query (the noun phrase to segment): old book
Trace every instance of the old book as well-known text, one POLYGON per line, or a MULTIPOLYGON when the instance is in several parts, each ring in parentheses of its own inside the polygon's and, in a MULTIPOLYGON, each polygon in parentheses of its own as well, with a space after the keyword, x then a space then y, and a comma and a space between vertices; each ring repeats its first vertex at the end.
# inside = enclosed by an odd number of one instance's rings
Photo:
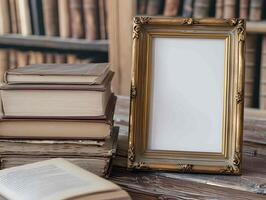
POLYGON ((10 15, 11 27, 11 32, 14 33, 18 33, 18 24, 17 13, 16 8, 17 10, 16 4, 16 0, 9 0, 10 15))
POLYGON ((58 11, 59 23, 59 27, 60 37, 65 37, 63 38, 71 37, 71 32, 70 25, 71 27, 70 13, 69 0, 58 0, 58 11))
POLYGON ((43 139, 18 139, 14 138, 10 139, 0 139, 0 148, 1 158, 3 162, 1 166, 1 169, 22 165, 44 160, 50 158, 60 157, 65 158, 83 168, 92 172, 93 173, 103 177, 108 177, 111 171, 114 157, 116 156, 118 140, 119 127, 113 127, 111 132, 111 136, 109 136, 104 140, 90 140, 84 139, 80 140, 74 139, 63 139, 59 140, 43 139))
POLYGON ((90 64, 64 64, 60 65, 56 64, 46 64, 30 65, 20 69, 10 70, 6 73, 6 80, 8 84, 21 83, 27 84, 30 83, 40 83, 44 84, 47 83, 52 84, 50 83, 59 84, 101 84, 107 75, 109 71, 109 63, 92 63, 90 64))
POLYGON ((216 0, 215 7, 215 17, 218 18, 223 18, 223 0, 216 0))
POLYGON ((244 98, 245 106, 248 107, 253 107, 254 101, 254 84, 255 80, 256 62, 257 44, 257 40, 258 36, 256 35, 247 35, 246 42, 246 53, 245 58, 246 56, 245 67, 245 100, 244 98))
POLYGON ((32 30, 34 31, 32 31, 34 35, 44 35, 44 29, 42 7, 42 1, 38 0, 30 0, 30 10, 31 14, 32 30))
POLYGON ((224 0, 223 16, 223 18, 231 18, 236 17, 236 0, 224 0))
POLYGON ((263 1, 261 0, 251 0, 250 5, 249 16, 249 20, 253 21, 257 21, 261 20, 262 11, 263 5, 263 1))
POLYGON ((84 22, 82 6, 82 1, 80 0, 69 0, 70 2, 70 11, 71 29, 71 33, 73 38, 84 38, 85 33, 84 26, 84 22))
POLYGON ((55 55, 55 63, 59 64, 63 64, 66 63, 66 56, 63 54, 59 54, 59 53, 55 55))
POLYGON ((180 0, 166 0, 165 3, 164 12, 164 16, 170 16, 168 17, 177 16, 178 14, 180 2, 180 0))
POLYGON ((108 106, 113 105, 114 98, 111 93, 110 84, 113 74, 111 71, 110 73, 103 83, 99 85, 27 85, 17 84, 9 85, 4 85, 0 87, 1 91, 2 105, 4 114, 3 118, 48 118, 93 119, 105 119, 108 114, 110 108, 108 106))
POLYGON ((45 63, 51 64, 55 63, 55 57, 54 53, 45 53, 45 63))
POLYGON ((4 198, 12 200, 17 199, 28 199, 51 200, 65 199, 66 200, 87 200, 91 199, 98 200, 129 200, 131 199, 127 193, 115 184, 102 178, 75 165, 62 158, 56 158, 58 159, 53 159, 26 165, 6 169, 0 172, 0 193, 4 198), (33 186, 28 186, 33 184, 33 186))
POLYGON ((17 50, 15 49, 11 49, 9 50, 8 63, 8 69, 15 69, 17 66, 17 57, 16 53, 17 55, 17 50))
POLYGON ((259 103, 259 108, 265 110, 266 108, 266 36, 264 35, 263 34, 262 44, 261 57, 260 74, 260 86, 259 103))
POLYGON ((67 54, 66 59, 68 64, 76 64, 77 58, 78 57, 74 54, 67 54))
POLYGON ((43 13, 44 23, 45 35, 50 36, 58 36, 59 34, 58 16, 58 4, 56 0, 42 0, 43 13))
POLYGON ((148 0, 147 7, 147 15, 154 16, 154 15, 158 15, 160 12, 161 7, 162 5, 162 1, 160 0, 148 0))
POLYGON ((138 8, 136 9, 138 9, 137 13, 141 15, 142 15, 146 14, 147 6, 147 1, 149 0, 138 0, 138 8))
POLYGON ((36 57, 36 52, 34 51, 29 51, 28 55, 29 53, 29 65, 34 64, 38 63, 37 62, 36 57))
POLYGON ((185 17, 191 17, 193 12, 193 0, 184 0, 183 7, 183 12, 182 16, 185 17))
POLYGON ((9 9, 9 4, 8 0, 1 0, 0 3, 0 35, 6 34, 11 32, 11 25, 9 9))
POLYGON ((18 68, 22 67, 26 67, 24 66, 28 65, 29 61, 29 55, 27 51, 22 51, 18 50, 16 54, 17 58, 17 66, 18 68))
POLYGON ((250 0, 240 0, 239 11, 239 17, 243 18, 244 19, 248 19, 249 15, 249 6, 250 0))
POLYGON ((208 0, 195 0, 194 5, 193 17, 197 18, 201 18, 208 17, 209 15, 209 7, 210 1, 208 0))
POLYGON ((98 7, 98 0, 83 0, 83 11, 84 15, 85 31, 85 35, 86 39, 90 40, 94 40, 99 39, 99 26, 98 7))
POLYGON ((30 35, 32 34, 31 17, 30 12, 29 1, 27 0, 17 0, 18 10, 20 20, 20 24, 21 34, 24 35, 30 35))
POLYGON ((5 49, 0 49, 0 83, 3 83, 4 74, 5 72, 8 68, 8 60, 9 52, 5 49))
POLYGON ((27 119, 26 117, 20 118, 15 119, 15 117, 9 119, 3 116, 0 122, 0 137, 5 138, 13 137, 24 138, 51 138, 60 139, 66 138, 71 139, 104 139, 110 135, 110 131, 113 125, 113 117, 116 99, 116 97, 112 96, 107 107, 106 112, 106 117, 102 119, 83 119, 80 117, 76 119, 72 117, 70 118, 64 117, 64 119, 51 119, 51 117, 44 119, 31 118, 27 119))
POLYGON ((100 39, 104 40, 107 39, 107 7, 106 0, 98 0, 99 14, 99 27, 100 39))
POLYGON ((41 64, 45 62, 45 56, 43 52, 41 52, 37 51, 36 53, 35 51, 36 63, 37 64, 41 64))

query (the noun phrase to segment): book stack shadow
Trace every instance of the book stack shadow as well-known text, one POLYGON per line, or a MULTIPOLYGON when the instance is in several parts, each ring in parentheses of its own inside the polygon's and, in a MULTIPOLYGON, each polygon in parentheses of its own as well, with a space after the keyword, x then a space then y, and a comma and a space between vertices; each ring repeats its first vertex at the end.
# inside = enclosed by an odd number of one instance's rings
POLYGON ((116 102, 116 97, 111 91, 111 82, 114 74, 109 68, 108 63, 98 63, 96 64, 38 64, 10 70, 5 73, 4 82, 1 86, 1 110, 0 133, 0 150, 1 160, 0 165, 1 169, 57 157, 65 158, 81 167, 98 175, 107 177, 111 171, 112 161, 116 153, 117 142, 119 129, 113 126, 113 118, 116 102))

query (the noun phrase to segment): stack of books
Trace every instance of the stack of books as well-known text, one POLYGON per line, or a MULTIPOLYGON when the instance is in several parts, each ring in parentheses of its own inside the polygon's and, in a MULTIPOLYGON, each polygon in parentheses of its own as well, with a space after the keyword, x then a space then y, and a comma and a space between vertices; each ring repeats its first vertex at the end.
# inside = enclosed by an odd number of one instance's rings
POLYGON ((0 142, 0 153, 6 160, 10 160, 10 155, 13 157, 28 157, 38 159, 38 158, 65 157, 72 159, 82 158, 91 159, 97 164, 95 170, 103 169, 101 175, 108 175, 110 170, 111 162, 116 150, 118 133, 118 129, 113 127, 113 117, 116 101, 116 97, 111 91, 111 83, 114 73, 110 71, 107 63, 102 63, 98 64, 78 64, 74 65, 66 64, 46 64, 32 65, 7 71, 4 79, 5 83, 0 87, 1 91, 1 101, 2 107, 0 126, 0 136, 2 139, 0 142), (68 145, 69 142, 86 145, 68 145), (37 145, 32 140, 43 141, 37 145), (50 139, 54 140, 52 145, 50 139))

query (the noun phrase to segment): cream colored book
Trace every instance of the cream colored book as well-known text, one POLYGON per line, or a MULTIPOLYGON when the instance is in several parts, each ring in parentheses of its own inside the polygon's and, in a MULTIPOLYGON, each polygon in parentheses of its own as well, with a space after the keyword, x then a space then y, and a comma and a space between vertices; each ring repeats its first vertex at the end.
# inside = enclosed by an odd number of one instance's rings
POLYGON ((118 186, 111 182, 97 176, 61 158, 53 159, 26 165, 7 169, 0 171, 0 193, 5 199, 14 200, 57 200, 124 200, 129 200, 131 199, 127 193, 118 186))
POLYGON ((7 71, 5 79, 6 79, 6 83, 11 84, 32 84, 30 83, 39 84, 97 84, 101 84, 104 79, 105 79, 109 72, 109 67, 108 63, 92 63, 88 64, 35 64, 26 66, 22 68, 15 69, 7 71))
POLYGON ((15 84, 7 84, 0 87, 4 117, 9 118, 23 117, 34 118, 82 118, 86 119, 105 118, 105 113, 112 95, 111 90, 111 82, 113 75, 111 71, 109 74, 101 85, 49 85, 15 84))
POLYGON ((116 100, 116 96, 111 96, 110 103, 106 112, 105 117, 101 119, 82 119, 78 118, 76 119, 72 117, 59 119, 53 119, 49 117, 46 119, 35 118, 29 117, 5 117, 3 111, 0 122, 0 137, 5 138, 13 137, 24 138, 57 138, 61 139, 65 138, 96 139, 104 139, 109 136, 113 125, 113 117, 115 106, 116 100))

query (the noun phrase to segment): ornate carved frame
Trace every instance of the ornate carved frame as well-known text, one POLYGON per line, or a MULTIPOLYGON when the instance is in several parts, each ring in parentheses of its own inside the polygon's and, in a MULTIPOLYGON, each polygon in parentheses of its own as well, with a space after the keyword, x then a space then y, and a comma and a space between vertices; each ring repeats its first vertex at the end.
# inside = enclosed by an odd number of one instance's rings
POLYGON ((175 18, 161 18, 141 17, 134 17, 133 28, 133 61, 131 91, 130 116, 129 144, 128 155, 128 168, 132 169, 151 170, 161 170, 185 172, 217 173, 226 174, 241 174, 242 135, 243 129, 243 104, 244 82, 244 62, 245 40, 245 20, 233 18, 225 20, 211 19, 175 18), (155 151, 147 150, 148 124, 148 119, 150 95, 149 91, 151 79, 150 71, 151 65, 150 63, 151 39, 153 35, 157 36, 186 37, 186 36, 200 38, 219 38, 225 40, 226 47, 225 54, 225 68, 223 121, 223 152, 219 153, 164 151, 155 151))

